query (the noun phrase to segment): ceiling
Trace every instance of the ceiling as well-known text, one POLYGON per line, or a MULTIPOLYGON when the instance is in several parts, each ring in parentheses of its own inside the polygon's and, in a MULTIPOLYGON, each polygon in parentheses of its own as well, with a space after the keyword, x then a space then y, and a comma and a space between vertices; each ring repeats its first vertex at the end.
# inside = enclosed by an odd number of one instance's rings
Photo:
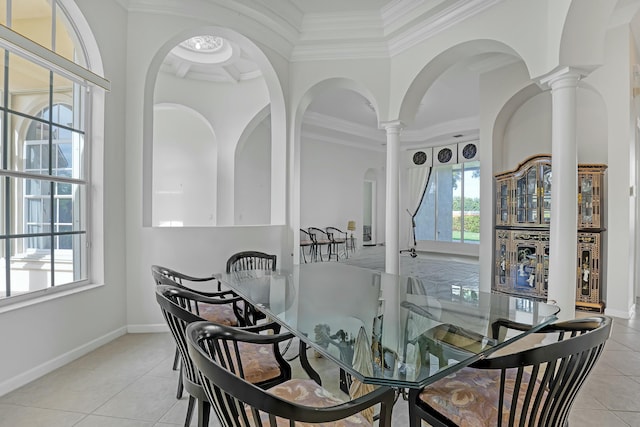
POLYGON ((384 6, 394 2, 392 0, 295 0, 289 2, 306 14, 311 13, 343 12, 350 11, 363 11, 367 10, 372 11, 378 11, 384 6))
MULTIPOLYGON (((480 55, 456 65, 445 71, 425 93, 414 121, 402 131, 401 141, 406 148, 444 144, 477 139, 479 124, 479 77, 482 73, 520 60, 503 54, 480 55)), ((323 42, 322 37, 336 37, 342 31, 351 31, 357 35, 358 28, 348 29, 337 27, 332 29, 336 34, 326 30, 339 14, 353 18, 357 16, 377 17, 378 25, 385 26, 384 33, 393 34, 392 28, 403 28, 406 36, 409 23, 417 24, 406 10, 413 9, 421 22, 429 26, 429 20, 435 17, 445 21, 447 12, 455 22, 455 13, 470 3, 489 5, 503 0, 485 0, 474 2, 467 0, 253 0, 284 16, 286 11, 297 10, 301 16, 299 45, 304 46, 314 39, 320 47, 323 42)), ((378 119, 375 109, 363 96, 345 89, 326 90, 308 106, 303 123, 303 131, 306 135, 322 141, 339 143, 383 151, 386 138, 384 132, 378 129, 378 119)), ((180 77, 228 83, 237 83, 247 79, 262 78, 259 69, 249 56, 237 46, 231 45, 234 52, 228 59, 215 63, 203 61, 190 61, 172 52, 166 58, 162 70, 180 77)), ((619 0, 619 7, 626 8, 631 4, 637 5, 638 0, 619 0)), ((392 36, 384 40, 392 45, 392 36)), ((293 57, 300 50, 293 49, 293 57)))

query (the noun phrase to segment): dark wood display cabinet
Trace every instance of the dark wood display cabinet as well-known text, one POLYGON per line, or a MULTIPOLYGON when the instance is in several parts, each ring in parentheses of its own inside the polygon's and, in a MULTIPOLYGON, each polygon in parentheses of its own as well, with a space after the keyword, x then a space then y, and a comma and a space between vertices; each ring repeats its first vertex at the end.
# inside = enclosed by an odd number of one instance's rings
MULTIPOLYGON (((493 290, 497 292, 519 295, 542 300, 547 299, 549 256, 549 227, 551 215, 551 202, 552 180, 551 159, 550 155, 537 155, 526 160, 514 170, 495 175, 495 259, 495 270, 493 290)), ((578 232, 577 244, 576 307, 603 312, 605 304, 602 298, 602 278, 603 264, 601 247, 605 230, 603 214, 604 198, 603 194, 606 165, 596 164, 580 164, 578 168, 578 185, 577 192, 578 214, 577 226, 578 232)))

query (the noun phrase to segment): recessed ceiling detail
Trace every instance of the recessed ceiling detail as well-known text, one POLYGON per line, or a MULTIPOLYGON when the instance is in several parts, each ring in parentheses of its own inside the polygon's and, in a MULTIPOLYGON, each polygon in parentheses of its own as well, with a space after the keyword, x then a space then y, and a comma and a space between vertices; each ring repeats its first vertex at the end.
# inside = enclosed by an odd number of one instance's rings
POLYGON ((185 48, 197 52, 214 52, 219 50, 223 47, 224 39, 220 37, 209 35, 202 35, 189 38, 179 45, 185 48))
POLYGON ((183 41, 173 48, 162 63, 161 72, 174 75, 179 78, 217 82, 229 82, 236 83, 240 81, 261 77, 262 73, 256 63, 244 52, 240 46, 222 37, 213 35, 198 35, 183 41))

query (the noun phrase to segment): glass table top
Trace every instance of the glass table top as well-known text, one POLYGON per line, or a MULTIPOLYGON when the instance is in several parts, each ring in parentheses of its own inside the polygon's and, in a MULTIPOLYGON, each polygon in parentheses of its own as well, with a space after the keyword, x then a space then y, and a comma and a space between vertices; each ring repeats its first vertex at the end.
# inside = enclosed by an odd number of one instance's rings
POLYGON ((447 286, 445 291, 430 284, 428 288, 417 278, 390 274, 339 263, 327 262, 294 266, 293 270, 267 271, 243 271, 219 275, 219 280, 323 355, 333 360, 348 373, 364 383, 397 387, 421 387, 475 361, 555 320, 558 306, 506 295, 479 292, 462 284, 458 287, 447 286), (532 327, 526 331, 511 331, 493 337, 492 326, 503 321, 517 322, 532 327))

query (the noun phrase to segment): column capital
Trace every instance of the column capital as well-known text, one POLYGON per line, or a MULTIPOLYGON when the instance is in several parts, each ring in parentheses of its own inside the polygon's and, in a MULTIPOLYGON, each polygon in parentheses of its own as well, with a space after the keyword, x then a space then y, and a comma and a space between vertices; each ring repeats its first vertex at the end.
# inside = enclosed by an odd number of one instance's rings
POLYGON ((404 123, 402 121, 398 120, 393 120, 395 121, 380 122, 379 127, 379 129, 384 130, 388 133, 395 131, 399 133, 404 127, 404 123))
POLYGON ((578 81, 589 74, 587 70, 566 66, 558 68, 543 76, 539 77, 537 83, 543 90, 552 89, 556 89, 566 87, 577 87, 578 81))

